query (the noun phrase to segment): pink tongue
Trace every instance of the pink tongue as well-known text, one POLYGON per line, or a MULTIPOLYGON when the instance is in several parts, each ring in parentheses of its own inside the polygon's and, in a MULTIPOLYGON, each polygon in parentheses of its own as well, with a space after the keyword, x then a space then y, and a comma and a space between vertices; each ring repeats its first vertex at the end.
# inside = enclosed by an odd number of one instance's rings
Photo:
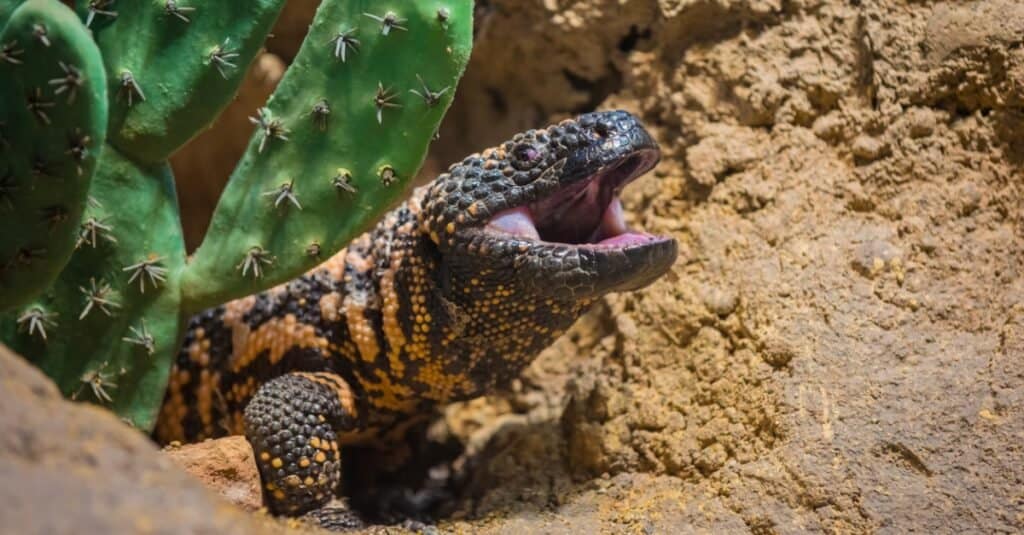
POLYGON ((487 226, 496 230, 517 236, 533 240, 539 240, 539 234, 534 224, 533 219, 527 207, 522 206, 500 212, 491 219, 487 226))

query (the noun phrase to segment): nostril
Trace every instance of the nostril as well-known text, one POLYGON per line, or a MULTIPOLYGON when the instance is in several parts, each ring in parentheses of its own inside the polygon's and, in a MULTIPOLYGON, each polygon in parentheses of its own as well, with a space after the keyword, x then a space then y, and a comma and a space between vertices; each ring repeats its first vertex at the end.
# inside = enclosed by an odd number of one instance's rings
POLYGON ((520 145, 514 148, 514 156, 519 160, 526 162, 534 160, 539 154, 535 148, 529 145, 520 145))
POLYGON ((611 128, 607 123, 603 122, 598 122, 594 127, 594 131, 598 136, 603 138, 608 136, 610 132, 611 128))

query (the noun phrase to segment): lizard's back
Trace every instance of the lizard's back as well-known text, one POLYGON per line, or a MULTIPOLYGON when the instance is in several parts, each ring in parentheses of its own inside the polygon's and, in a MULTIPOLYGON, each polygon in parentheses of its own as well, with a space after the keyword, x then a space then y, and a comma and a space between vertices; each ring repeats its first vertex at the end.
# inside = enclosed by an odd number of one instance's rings
MULTIPOLYGON (((244 409, 261 384, 289 372, 333 372, 344 378, 353 397, 362 400, 367 396, 361 385, 392 365, 386 357, 394 341, 386 338, 385 310, 396 308, 394 292, 380 286, 394 283, 388 260, 381 258, 391 243, 413 241, 410 226, 415 216, 408 203, 393 212, 375 228, 305 275, 269 290, 215 307, 191 318, 182 348, 172 368, 166 399, 162 407, 155 434, 159 442, 190 442, 244 432, 244 409)), ((373 422, 369 411, 364 411, 363 427, 388 424, 394 419, 378 412, 373 422)))

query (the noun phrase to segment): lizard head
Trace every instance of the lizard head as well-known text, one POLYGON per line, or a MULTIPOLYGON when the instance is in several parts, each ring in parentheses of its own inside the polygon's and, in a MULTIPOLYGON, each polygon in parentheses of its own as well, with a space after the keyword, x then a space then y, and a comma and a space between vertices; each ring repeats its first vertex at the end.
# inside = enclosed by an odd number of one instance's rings
POLYGON ((634 179, 652 169, 661 157, 657 144, 634 116, 623 111, 593 112, 543 129, 524 132, 496 147, 468 157, 454 165, 427 188, 419 218, 420 227, 436 245, 444 258, 448 284, 459 285, 502 286, 503 291, 515 291, 520 299, 540 296, 565 302, 589 302, 608 292, 638 289, 653 282, 670 268, 677 256, 676 240, 630 229, 625 225, 619 193, 634 179))

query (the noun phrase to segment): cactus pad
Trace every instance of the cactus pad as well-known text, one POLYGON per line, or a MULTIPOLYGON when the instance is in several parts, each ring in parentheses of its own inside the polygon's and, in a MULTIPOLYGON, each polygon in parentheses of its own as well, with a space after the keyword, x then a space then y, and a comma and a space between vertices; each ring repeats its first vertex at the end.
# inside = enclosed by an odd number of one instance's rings
POLYGON ((0 311, 22 305, 46 288, 57 276, 74 250, 79 233, 79 225, 93 171, 104 141, 107 123, 107 98, 102 60, 99 51, 73 12, 58 2, 47 0, 31 0, 14 9, 0 37, 0 119, 0 212, 5 222, 17 222, 0 235, 0 311))
POLYGON ((210 1, 188 0, 126 0, 99 2, 92 0, 78 0, 78 11, 95 35, 106 66, 108 90, 111 97, 109 142, 127 155, 141 162, 160 162, 211 122, 235 94, 249 64, 263 45, 263 41, 285 0, 210 1))

